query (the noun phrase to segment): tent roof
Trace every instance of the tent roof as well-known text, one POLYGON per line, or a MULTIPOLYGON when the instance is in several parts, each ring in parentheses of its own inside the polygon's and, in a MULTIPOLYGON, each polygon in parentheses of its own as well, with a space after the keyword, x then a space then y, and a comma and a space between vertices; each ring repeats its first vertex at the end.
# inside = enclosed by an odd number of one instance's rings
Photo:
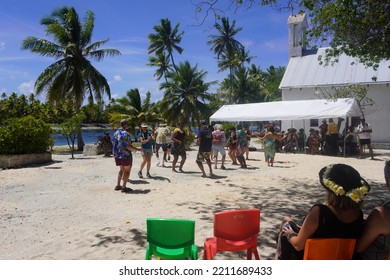
POLYGON ((330 118, 352 116, 360 116, 361 112, 355 99, 341 98, 343 99, 331 100, 319 99, 291 101, 283 101, 259 103, 254 103, 230 105, 224 105, 210 117, 210 121, 261 121, 284 120, 298 120, 309 119, 330 118))

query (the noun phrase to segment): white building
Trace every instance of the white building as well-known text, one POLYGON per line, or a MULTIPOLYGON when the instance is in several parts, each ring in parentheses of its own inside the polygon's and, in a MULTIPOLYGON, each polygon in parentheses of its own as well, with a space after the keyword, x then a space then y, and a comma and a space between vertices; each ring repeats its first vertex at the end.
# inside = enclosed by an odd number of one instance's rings
MULTIPOLYGON (((368 92, 367 96, 374 101, 374 105, 366 108, 364 112, 366 120, 371 126, 373 130, 372 139, 373 143, 390 143, 390 61, 382 61, 376 71, 372 68, 365 66, 356 59, 345 55, 341 55, 337 63, 326 65, 320 65, 319 60, 319 56, 324 56, 326 48, 321 48, 316 51, 306 49, 304 45, 300 45, 300 41, 308 25, 305 14, 300 14, 295 16, 290 16, 288 20, 289 34, 289 52, 290 56, 288 65, 280 86, 283 101, 301 100, 325 98, 315 93, 322 92, 334 92, 335 87, 341 87, 351 85, 359 85, 367 88, 368 92)), ((307 135, 310 128, 318 129, 322 120, 314 119, 303 121, 282 121, 282 130, 286 130, 291 127, 298 128, 304 128, 307 135)), ((360 115, 348 121, 353 123, 360 119, 360 115)))

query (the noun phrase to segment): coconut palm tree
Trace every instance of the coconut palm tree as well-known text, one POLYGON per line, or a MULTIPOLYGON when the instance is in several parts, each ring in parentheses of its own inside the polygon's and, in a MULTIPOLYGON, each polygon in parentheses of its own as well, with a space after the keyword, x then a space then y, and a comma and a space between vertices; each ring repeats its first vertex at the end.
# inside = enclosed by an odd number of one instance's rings
MULTIPOLYGON (((62 7, 54 10, 50 16, 41 18, 40 23, 46 27, 46 34, 54 38, 53 42, 48 40, 35 37, 27 37, 22 44, 22 49, 28 50, 46 57, 51 57, 58 60, 49 66, 40 74, 35 83, 35 88, 37 95, 46 91, 48 103, 52 103, 56 102, 60 104, 65 101, 71 103, 76 109, 76 113, 79 113, 83 102, 86 96, 91 104, 94 100, 101 101, 105 93, 110 98, 110 88, 106 79, 92 64, 89 60, 101 61, 104 57, 109 56, 120 55, 120 51, 113 49, 100 49, 108 40, 99 41, 91 43, 94 26, 94 15, 91 11, 87 11, 85 19, 83 23, 80 22, 78 15, 73 7, 62 7)), ((83 150, 84 143, 80 132, 78 136, 78 149, 83 150)))
POLYGON ((277 101, 282 99, 282 94, 280 89, 278 89, 286 69, 286 67, 280 67, 282 66, 276 67, 272 65, 267 69, 267 71, 262 73, 263 79, 263 88, 262 93, 266 96, 266 100, 264 100, 268 102, 271 101, 277 101))
POLYGON ((210 96, 207 92, 212 84, 216 82, 210 82, 206 83, 204 80, 207 72, 197 70, 197 64, 195 67, 191 67, 190 63, 187 61, 183 63, 180 63, 177 69, 177 72, 168 72, 167 81, 160 85, 160 89, 164 91, 164 96, 160 104, 160 108, 165 108, 161 113, 165 120, 166 120, 170 123, 176 123, 180 118, 184 125, 200 125, 201 121, 209 117, 211 113, 209 107, 203 102, 211 100, 210 96))
POLYGON ((169 58, 165 55, 164 51, 163 53, 157 54, 157 57, 149 57, 149 62, 151 62, 147 65, 151 66, 158 67, 154 75, 154 78, 155 76, 157 80, 159 80, 164 76, 166 82, 166 76, 168 72, 172 70, 171 64, 169 62, 169 58))
MULTIPOLYGON (((242 27, 238 28, 235 27, 235 19, 230 25, 229 19, 225 17, 221 17, 221 24, 215 23, 214 27, 219 34, 215 35, 213 34, 209 36, 212 39, 206 43, 211 46, 211 49, 217 57, 217 60, 223 60, 217 64, 221 72, 229 68, 229 74, 232 78, 234 68, 239 66, 243 58, 238 59, 243 52, 244 47, 240 42, 235 39, 235 37, 242 29, 242 27)), ((231 87, 229 97, 229 103, 231 103, 232 91, 231 87)))
POLYGON ((171 61, 174 68, 177 72, 177 67, 174 61, 173 52, 176 51, 180 54, 184 51, 179 45, 182 39, 184 32, 179 32, 179 24, 172 28, 170 20, 166 18, 160 20, 160 25, 155 25, 153 28, 155 32, 154 34, 149 34, 148 38, 150 43, 148 49, 148 54, 154 53, 158 56, 164 54, 166 51, 168 59, 171 61))
POLYGON ((233 76, 227 78, 222 81, 220 89, 220 93, 218 95, 222 99, 226 98, 224 93, 227 89, 232 88, 232 102, 236 104, 241 104, 257 102, 264 102, 265 97, 262 93, 262 84, 258 80, 256 76, 252 75, 251 69, 243 66, 239 66, 236 70, 233 76))
POLYGON ((130 122, 131 128, 135 131, 135 126, 140 126, 143 122, 151 124, 156 122, 160 120, 159 116, 156 111, 154 107, 150 102, 150 92, 148 92, 146 97, 143 103, 138 88, 127 91, 126 96, 120 98, 115 100, 110 106, 109 111, 110 111, 109 116, 110 122, 112 127, 117 127, 121 119, 126 119, 130 122))

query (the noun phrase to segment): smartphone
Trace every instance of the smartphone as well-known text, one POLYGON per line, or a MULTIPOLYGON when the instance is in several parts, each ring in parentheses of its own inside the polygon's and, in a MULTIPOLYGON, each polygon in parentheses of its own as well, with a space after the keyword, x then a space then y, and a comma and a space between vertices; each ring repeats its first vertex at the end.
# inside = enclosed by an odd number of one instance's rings
POLYGON ((300 227, 294 222, 293 221, 289 221, 289 225, 290 225, 294 232, 298 233, 300 231, 300 227))

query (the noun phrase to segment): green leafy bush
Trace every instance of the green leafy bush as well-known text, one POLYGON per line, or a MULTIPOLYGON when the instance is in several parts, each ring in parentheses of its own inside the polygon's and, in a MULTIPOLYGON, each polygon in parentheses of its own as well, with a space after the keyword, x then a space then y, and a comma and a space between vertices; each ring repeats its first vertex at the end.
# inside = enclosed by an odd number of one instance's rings
POLYGON ((0 154, 25 154, 46 152, 50 148, 51 140, 51 135, 53 132, 49 124, 47 124, 43 121, 30 116, 19 118, 13 118, 7 119, 4 123, 0 124, 0 154))

